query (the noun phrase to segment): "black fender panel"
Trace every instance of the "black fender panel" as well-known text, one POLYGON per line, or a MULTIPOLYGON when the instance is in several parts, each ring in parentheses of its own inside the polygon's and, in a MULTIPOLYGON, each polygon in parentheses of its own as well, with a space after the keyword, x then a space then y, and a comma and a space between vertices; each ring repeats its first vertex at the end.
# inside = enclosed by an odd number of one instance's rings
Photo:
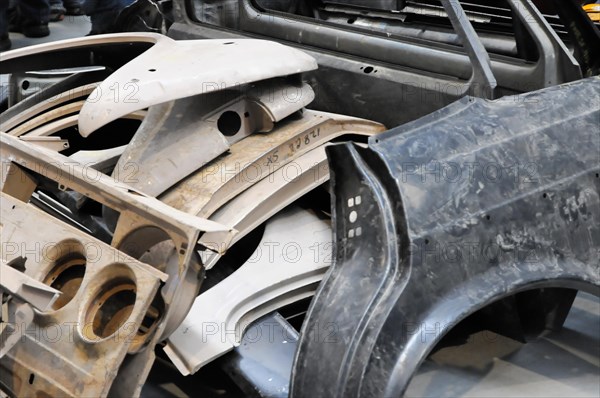
POLYGON ((417 367, 452 326, 481 309, 518 293, 539 289, 536 294, 524 297, 530 305, 540 302, 547 327, 559 327, 574 297, 571 289, 584 290, 600 296, 600 107, 598 101, 600 78, 596 77, 495 101, 466 98, 425 117, 370 139, 368 149, 348 143, 327 148, 332 176, 335 262, 313 300, 303 327, 292 374, 291 397, 389 397, 403 394, 417 367))

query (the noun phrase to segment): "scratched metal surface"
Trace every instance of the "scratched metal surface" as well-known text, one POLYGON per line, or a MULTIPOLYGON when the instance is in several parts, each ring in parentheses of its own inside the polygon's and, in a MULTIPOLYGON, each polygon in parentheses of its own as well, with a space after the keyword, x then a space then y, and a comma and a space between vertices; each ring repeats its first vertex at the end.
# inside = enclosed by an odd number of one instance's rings
POLYGON ((325 396, 395 396, 403 393, 417 368, 445 333, 457 323, 487 305, 520 292, 538 288, 571 288, 600 294, 598 250, 600 243, 600 149, 599 106, 586 104, 590 98, 597 98, 600 81, 598 77, 495 101, 466 98, 421 119, 370 139, 369 150, 346 144, 329 147, 328 153, 332 174, 336 252, 336 263, 319 289, 307 317, 310 326, 338 322, 340 338, 332 344, 301 336, 290 395, 299 397, 316 394, 317 385, 325 396), (444 330, 422 338, 411 331, 416 324, 431 327, 443 324, 444 330))

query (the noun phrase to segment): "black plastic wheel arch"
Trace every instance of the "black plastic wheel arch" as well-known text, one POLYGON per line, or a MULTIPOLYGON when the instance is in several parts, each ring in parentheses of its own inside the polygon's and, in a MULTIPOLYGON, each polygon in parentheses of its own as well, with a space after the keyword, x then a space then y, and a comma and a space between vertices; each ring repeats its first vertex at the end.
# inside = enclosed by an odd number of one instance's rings
MULTIPOLYGON (((335 262, 316 294, 304 324, 292 374, 291 397, 386 397, 402 395, 419 365, 438 342, 455 325, 481 308, 517 293, 539 288, 571 288, 600 294, 600 111, 597 100, 600 89, 600 78, 596 77, 496 101, 465 98, 432 114, 371 139, 367 149, 348 143, 327 148, 332 176, 335 262)), ((562 300, 569 306, 572 294, 562 300)))

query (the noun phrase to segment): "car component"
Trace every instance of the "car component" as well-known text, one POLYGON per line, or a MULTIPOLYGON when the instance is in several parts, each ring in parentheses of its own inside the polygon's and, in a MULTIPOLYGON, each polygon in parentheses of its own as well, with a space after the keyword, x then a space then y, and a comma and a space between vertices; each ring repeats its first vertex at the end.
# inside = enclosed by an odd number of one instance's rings
MULTIPOLYGON (((468 84, 468 80, 479 67, 472 54, 464 50, 479 41, 488 53, 500 96, 535 90, 597 74, 597 68, 590 62, 600 45, 597 27, 580 18, 572 20, 542 13, 528 1, 451 1, 452 8, 468 17, 457 19, 448 14, 439 1, 410 1, 397 3, 400 12, 381 10, 391 2, 361 2, 362 7, 351 1, 319 1, 205 0, 192 2, 174 1, 175 21, 168 34, 177 39, 202 38, 269 38, 301 48, 318 60, 319 69, 307 75, 316 94, 313 109, 352 115, 378 121, 388 126, 394 126, 414 120, 446 105, 467 94, 482 96, 490 94, 490 87, 468 84), (458 33, 472 25, 477 34, 466 37, 458 33), (573 57, 569 47, 580 48, 573 57), (402 112, 390 112, 389 109, 402 109, 402 112)), ((570 8, 569 2, 558 2, 562 8, 570 8)))
MULTIPOLYGON (((99 289, 106 295, 104 286, 113 283, 128 291, 135 291, 143 301, 124 317, 123 322, 110 333, 101 332, 103 340, 120 330, 130 316, 135 327, 147 313, 146 326, 140 329, 139 339, 126 345, 116 339, 121 347, 101 365, 102 369, 112 368, 110 377, 103 376, 95 383, 89 383, 90 391, 102 395, 107 394, 118 369, 123 373, 135 371, 137 383, 117 386, 133 393, 141 387, 155 355, 147 346, 153 347, 172 325, 178 311, 169 310, 186 304, 186 295, 190 293, 183 286, 193 285, 201 268, 195 247, 209 247, 203 241, 220 243, 219 248, 227 247, 234 231, 219 224, 186 215, 154 199, 143 196, 120 183, 115 183, 107 176, 97 172, 91 180, 87 169, 61 155, 43 150, 2 133, 0 154, 3 162, 2 182, 3 204, 13 201, 28 201, 41 180, 48 179, 55 182, 61 190, 71 189, 121 212, 111 245, 114 249, 110 250, 93 239, 91 245, 100 245, 99 251, 108 258, 98 264, 96 269, 104 275, 91 285, 87 293, 75 302, 88 301, 87 295, 99 289), (121 270, 123 261, 128 264, 130 257, 141 258, 143 253, 158 243, 171 240, 178 253, 171 261, 154 263, 158 270, 144 264, 139 265, 155 279, 138 286, 136 281, 143 282, 143 274, 129 270, 121 270), (117 262, 114 275, 102 268, 111 269, 107 265, 111 259, 117 262), (120 368, 121 362, 128 351, 132 354, 120 368), (155 294, 161 281, 164 283, 156 300, 155 294), (148 310, 150 303, 157 305, 148 310), (127 278, 128 283, 120 283, 127 278), (100 287, 93 287, 96 282, 100 287)), ((3 245, 15 244, 19 255, 30 246, 39 262, 49 262, 45 250, 51 250, 41 244, 54 236, 69 239, 69 234, 61 233, 64 224, 51 218, 47 221, 57 231, 53 233, 40 231, 40 236, 32 235, 32 225, 3 235, 3 245)), ((83 387, 77 381, 79 377, 57 385, 56 394, 78 395, 83 387)), ((20 373, 35 366, 31 364, 20 367, 15 362, 3 362, 5 376, 19 375, 16 380, 26 380, 20 373)), ((14 218, 13 226, 28 225, 18 220, 39 218, 35 213, 40 212, 27 205, 14 218)), ((58 250, 87 260, 86 252, 72 247, 87 247, 82 243, 58 245, 58 250)), ((62 344, 53 355, 59 358, 78 348, 72 342, 61 340, 62 344)), ((16 385, 3 380, 9 390, 25 392, 29 386, 23 382, 16 385)), ((46 278, 41 265, 34 265, 29 272, 39 278, 46 278)), ((89 318, 71 315, 66 321, 86 324, 89 318)), ((23 358, 18 344, 7 356, 23 358)), ((95 311, 84 312, 96 322, 95 311)), ((78 231, 76 242, 81 242, 85 235, 78 231)), ((47 384, 56 376, 45 374, 47 384)), ((105 300, 97 297, 100 308, 105 300)), ((75 307, 70 313, 83 313, 75 307)), ((93 341, 96 335, 83 337, 93 341)), ((11 211, 8 206, 3 205, 3 211, 11 211)), ((95 378, 99 371, 92 371, 95 378)), ((3 256, 9 255, 3 249, 3 256)))
MULTIPOLYGON (((39 212, 55 229, 65 228, 79 241, 90 239, 127 260, 131 259, 155 279, 150 288, 138 291, 135 283, 139 278, 118 263, 114 276, 109 270, 114 267, 103 263, 88 273, 83 283, 85 292, 101 291, 94 302, 100 309, 107 303, 125 308, 120 319, 139 333, 133 340, 118 341, 112 346, 113 356, 94 357, 94 364, 110 371, 110 377, 100 378, 101 373, 96 369, 84 388, 74 380, 88 380, 82 375, 56 385, 54 395, 137 395, 154 361, 153 346, 169 337, 185 317, 201 285, 205 270, 217 266, 225 251, 233 244, 234 224, 242 228, 236 242, 253 231, 269 219, 308 192, 319 188, 329 177, 324 148, 330 141, 348 138, 362 140, 385 129, 382 125, 365 120, 303 109, 315 97, 311 87, 302 81, 301 73, 314 69, 316 64, 308 55, 275 43, 252 40, 229 40, 178 42, 152 34, 131 35, 117 34, 48 44, 32 49, 7 53, 2 72, 62 67, 64 78, 46 80, 37 94, 23 97, 0 116, 7 131, 2 133, 3 193, 25 206, 21 217, 34 218, 39 212), (175 54, 191 66, 183 75, 175 75, 166 60, 138 74, 140 66, 157 55, 175 54), (141 96, 138 101, 114 103, 115 85, 126 82, 141 96), (233 74, 222 65, 230 65, 237 59, 259 51, 263 59, 233 74), (121 121, 133 118, 143 121, 135 132, 121 121), (102 56, 107 49, 120 55, 107 63, 102 56), (271 69, 270 64, 280 56, 288 60, 271 69), (136 47, 138 52, 125 52, 127 47, 136 47), (195 67, 208 59, 204 69, 195 67), (220 222, 207 221, 208 216, 220 222)), ((231 301, 232 308, 243 304, 245 308, 231 324, 240 331, 228 347, 220 348, 220 355, 238 344, 245 324, 285 305, 312 296, 327 264, 298 263, 295 274, 278 270, 260 296, 251 291, 231 301)), ((14 361, 24 347, 16 343, 1 362, 6 374, 3 386, 12 393, 29 393, 48 386, 55 375, 50 371, 35 377, 45 382, 11 384, 10 379, 23 380, 24 369, 38 369, 28 362, 19 368, 14 361)), ((89 306, 86 294, 73 292, 68 318, 105 319, 101 311, 89 306)), ((198 298, 200 303, 243 278, 250 270, 244 267, 198 298)), ((65 342, 54 350, 47 348, 48 360, 67 357, 81 348, 65 342)), ((105 340, 121 333, 125 323, 117 322, 105 333, 98 330, 105 340)), ((28 244, 27 233, 33 226, 23 224, 22 234, 13 236, 18 243, 28 244)), ((301 229, 309 238, 312 226, 328 224, 312 215, 313 222, 301 229)), ((312 213, 302 210, 293 220, 305 220, 312 213)), ((329 227, 323 227, 320 239, 329 242, 329 227)), ((38 267, 34 264, 26 269, 39 279, 38 267)), ((75 371, 83 369, 82 362, 70 364, 75 371)), ((80 262, 88 254, 73 254, 80 262)), ((215 350, 217 340, 206 346, 215 350)), ((58 237, 70 234, 55 232, 58 237)))
POLYGON ((294 365, 291 396, 402 396, 418 365, 448 331, 472 313, 492 304, 492 327, 500 333, 522 339, 528 325, 536 331, 561 327, 578 289, 600 296, 600 222, 600 132, 598 125, 599 109, 590 109, 585 102, 600 89, 600 79, 595 77, 565 85, 491 102, 473 98, 464 99, 429 116, 370 139, 368 150, 348 143, 327 148, 332 174, 335 263, 316 295, 304 323, 294 365), (322 325, 338 325, 334 342, 314 337, 327 332, 322 325))

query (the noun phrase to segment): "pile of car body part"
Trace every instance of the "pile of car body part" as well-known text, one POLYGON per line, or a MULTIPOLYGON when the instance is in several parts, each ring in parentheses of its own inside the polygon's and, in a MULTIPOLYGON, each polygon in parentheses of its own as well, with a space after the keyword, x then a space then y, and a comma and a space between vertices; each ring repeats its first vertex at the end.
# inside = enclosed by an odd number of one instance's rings
MULTIPOLYGON (((420 119, 387 131, 383 123, 310 109, 316 94, 305 77, 317 73, 318 63, 312 55, 272 41, 238 38, 178 41, 154 33, 122 33, 49 43, 3 53, 0 73, 11 74, 6 110, 0 115, 2 327, 0 331, 0 389, 10 396, 139 396, 153 366, 160 362, 186 376, 218 363, 242 390, 266 396, 389 396, 403 393, 419 365, 451 327, 483 308, 497 308, 485 323, 493 331, 514 337, 561 326, 578 290, 599 293, 600 201, 598 107, 585 105, 600 89, 600 78, 594 77, 544 89, 492 101, 467 96, 420 119), (424 338, 414 325, 442 325, 445 329, 424 338), (496 168, 527 159, 528 167, 496 168)), ((490 62, 473 48, 469 56, 481 71, 465 87, 479 81, 493 88, 495 80, 490 62)))

